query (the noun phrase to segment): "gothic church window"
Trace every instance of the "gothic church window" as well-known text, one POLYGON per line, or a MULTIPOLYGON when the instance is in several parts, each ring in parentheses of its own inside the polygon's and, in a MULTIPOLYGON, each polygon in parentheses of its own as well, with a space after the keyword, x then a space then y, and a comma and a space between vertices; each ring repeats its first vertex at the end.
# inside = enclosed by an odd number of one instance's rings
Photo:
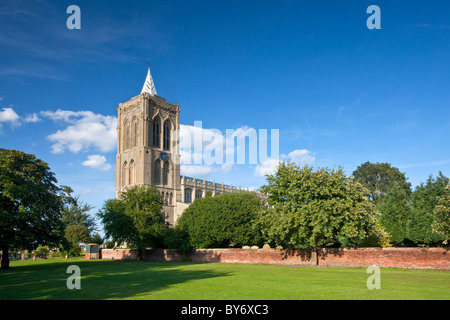
POLYGON ((135 178, 136 174, 135 169, 135 164, 134 160, 131 160, 129 166, 129 184, 132 185, 136 184, 135 178))
POLYGON ((197 190, 195 195, 195 199, 201 199, 202 197, 202 190, 197 190))
POLYGON ((128 163, 125 161, 122 167, 122 186, 124 186, 128 185, 128 176, 129 172, 128 167, 128 163))
POLYGON ((158 160, 156 160, 154 164, 153 181, 155 185, 159 185, 161 182, 161 162, 158 158, 158 160))
POLYGON ((170 132, 171 128, 170 121, 168 118, 164 123, 163 128, 163 149, 166 150, 170 150, 170 132))
POLYGON ((163 185, 168 185, 169 169, 169 165, 168 161, 165 161, 163 167, 163 185))
POLYGON ((189 204, 190 203, 192 202, 191 198, 192 192, 192 190, 190 189, 185 189, 185 203, 189 204))
POLYGON ((138 144, 138 123, 137 119, 134 119, 133 124, 133 132, 132 143, 132 147, 136 147, 138 144))
POLYGON ((130 123, 127 121, 124 126, 124 149, 126 150, 130 148, 130 140, 131 136, 130 127, 130 123))
POLYGON ((158 117, 157 117, 153 120, 152 125, 152 133, 153 137, 152 141, 153 143, 153 147, 159 148, 160 146, 160 122, 158 117))

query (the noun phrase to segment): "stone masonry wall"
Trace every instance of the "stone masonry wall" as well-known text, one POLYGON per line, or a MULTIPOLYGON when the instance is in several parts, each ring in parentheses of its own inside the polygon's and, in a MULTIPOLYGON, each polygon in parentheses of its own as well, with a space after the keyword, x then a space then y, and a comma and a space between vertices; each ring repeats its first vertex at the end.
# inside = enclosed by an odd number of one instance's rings
MULTIPOLYGON (((350 249, 323 249, 319 254, 319 266, 350 267, 375 265, 381 267, 418 268, 423 269, 433 269, 450 270, 450 251, 440 248, 372 248, 350 249)), ((264 249, 198 249, 185 257, 176 250, 158 249, 156 250, 147 250, 144 255, 144 259, 150 261, 177 261, 188 260, 196 262, 248 263, 284 265, 310 266, 311 250, 286 250, 264 249)), ((119 249, 103 249, 101 254, 103 259, 124 259, 137 260, 137 250, 119 249)))

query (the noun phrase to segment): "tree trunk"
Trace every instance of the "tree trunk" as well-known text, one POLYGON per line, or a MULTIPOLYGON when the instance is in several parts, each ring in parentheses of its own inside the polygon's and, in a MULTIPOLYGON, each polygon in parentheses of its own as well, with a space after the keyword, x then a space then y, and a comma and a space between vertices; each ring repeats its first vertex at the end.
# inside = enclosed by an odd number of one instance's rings
POLYGON ((140 261, 144 260, 143 259, 143 250, 139 248, 138 249, 137 260, 140 261))
POLYGON ((319 239, 316 238, 315 241, 314 247, 313 247, 311 255, 311 264, 313 265, 317 265, 319 264, 318 257, 318 247, 319 239))
POLYGON ((10 267, 9 252, 8 247, 3 247, 2 250, 3 250, 2 255, 1 265, 1 269, 9 269, 10 267))
POLYGON ((314 265, 318 265, 318 247, 316 246, 312 249, 311 256, 311 264, 314 265))

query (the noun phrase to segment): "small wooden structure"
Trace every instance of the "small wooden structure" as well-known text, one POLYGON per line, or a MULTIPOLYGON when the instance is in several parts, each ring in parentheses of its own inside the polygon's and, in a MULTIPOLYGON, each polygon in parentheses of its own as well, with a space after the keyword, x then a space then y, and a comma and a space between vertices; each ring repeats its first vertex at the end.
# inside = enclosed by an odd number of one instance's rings
POLYGON ((100 259, 99 245, 97 244, 91 243, 93 244, 86 244, 86 248, 85 259, 89 260, 94 259, 100 259))

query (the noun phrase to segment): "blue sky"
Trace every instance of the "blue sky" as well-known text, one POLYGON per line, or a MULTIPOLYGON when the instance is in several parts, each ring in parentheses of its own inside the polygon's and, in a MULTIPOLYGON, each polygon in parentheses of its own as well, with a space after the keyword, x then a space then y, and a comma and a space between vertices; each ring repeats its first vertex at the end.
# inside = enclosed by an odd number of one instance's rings
MULTIPOLYGON (((115 124, 118 104, 140 93, 147 71, 146 61, 150 59, 153 78, 158 94, 181 108, 181 123, 186 129, 191 127, 200 120, 204 129, 216 129, 224 133, 226 129, 280 129, 279 157, 319 167, 344 167, 348 175, 363 162, 387 162, 404 172, 414 187, 440 171, 448 176, 450 171, 449 131, 450 127, 450 3, 446 1, 222 1, 6 1, 0 0, 0 147, 32 153, 47 162, 61 184, 71 186, 82 200, 99 209, 105 200, 114 197, 115 175, 115 124), (66 8, 74 3, 81 8, 81 30, 68 30, 66 8), (381 8, 381 30, 368 30, 366 8, 374 3, 381 8)), ((262 169, 272 167, 271 163, 252 165, 182 167, 189 173, 199 177, 244 187, 260 187, 265 181, 262 169)))

